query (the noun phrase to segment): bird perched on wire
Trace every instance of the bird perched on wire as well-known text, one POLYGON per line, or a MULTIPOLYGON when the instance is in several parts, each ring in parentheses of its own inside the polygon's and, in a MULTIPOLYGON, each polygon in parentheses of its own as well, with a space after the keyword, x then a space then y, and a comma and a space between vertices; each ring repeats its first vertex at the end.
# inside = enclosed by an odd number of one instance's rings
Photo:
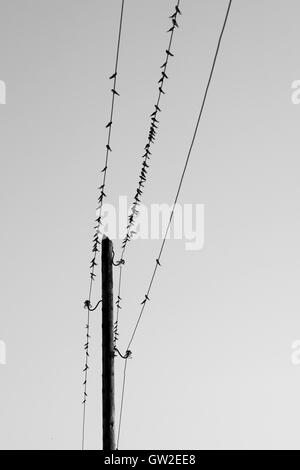
POLYGON ((174 57, 174 54, 171 53, 170 50, 166 50, 166 54, 171 57, 174 57))

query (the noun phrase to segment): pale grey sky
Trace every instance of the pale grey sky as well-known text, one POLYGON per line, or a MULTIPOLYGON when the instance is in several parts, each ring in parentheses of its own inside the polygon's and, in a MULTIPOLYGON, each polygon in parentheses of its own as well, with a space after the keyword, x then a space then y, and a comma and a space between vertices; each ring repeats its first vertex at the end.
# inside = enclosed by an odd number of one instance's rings
MULTIPOLYGON (((199 449, 300 448, 298 435, 300 367, 290 365, 291 343, 300 337, 300 307, 299 288, 300 254, 299 133, 300 107, 291 103, 291 83, 300 78, 298 22, 300 7, 298 0, 234 0, 207 104, 179 202, 205 204, 205 246, 201 252, 187 252, 183 241, 168 241, 147 311, 132 348, 135 359, 130 360, 120 449, 199 449)), ((0 249, 2 295, 0 325, 0 339, 7 344, 7 366, 0 366, 0 449, 79 449, 81 441, 83 345, 86 312, 81 308, 87 294, 93 220, 95 215, 99 171, 103 166, 111 87, 108 78, 113 71, 120 0, 0 0, 0 78, 7 84, 7 105, 0 105, 1 205, 2 225, 0 249)), ((172 203, 195 123, 227 4, 225 0, 182 0, 180 28, 176 33, 158 138, 153 150, 150 174, 144 197, 144 203, 172 203)), ((119 70, 118 98, 112 140, 113 149, 107 187, 108 201, 116 203, 119 195, 133 196, 157 90, 156 84, 167 43, 166 31, 175 1, 126 0, 119 70)), ((159 242, 142 240, 130 245, 128 249, 120 331, 120 346, 126 346, 150 277, 159 242)), ((101 319, 99 310, 92 315, 91 366, 87 423, 87 448, 94 449, 101 447, 101 372, 100 351, 101 319)), ((117 362, 117 398, 119 404, 122 361, 117 362)))

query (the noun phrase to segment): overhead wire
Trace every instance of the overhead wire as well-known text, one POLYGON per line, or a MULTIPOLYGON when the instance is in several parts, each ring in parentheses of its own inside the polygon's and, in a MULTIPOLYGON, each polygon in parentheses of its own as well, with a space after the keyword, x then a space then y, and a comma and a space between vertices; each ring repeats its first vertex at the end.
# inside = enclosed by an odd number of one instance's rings
POLYGON ((170 58, 175 55, 171 52, 175 30, 180 27, 176 18, 182 14, 180 8, 180 0, 178 0, 175 6, 175 9, 169 18, 171 19, 171 26, 167 31, 170 35, 167 48, 165 52, 166 54, 164 63, 161 66, 161 75, 158 84, 158 96, 152 113, 150 117, 151 122, 147 140, 142 157, 142 164, 138 184, 128 218, 128 223, 126 229, 126 234, 123 240, 121 255, 119 263, 119 282, 116 306, 117 306, 117 311, 116 315, 115 328, 116 333, 115 338, 115 346, 118 339, 119 315, 120 314, 122 297, 121 291, 122 287, 122 273, 125 262, 124 257, 127 246, 135 234, 134 227, 136 219, 139 213, 138 207, 141 203, 141 198, 143 194, 145 184, 147 180, 147 176, 151 157, 151 148, 155 141, 158 129, 159 120, 157 118, 159 113, 162 111, 160 105, 162 96, 166 93, 163 89, 165 82, 168 78, 167 74, 166 74, 170 58))
POLYGON ((93 284, 96 277, 95 271, 97 266, 97 259, 101 242, 101 233, 102 217, 103 201, 107 196, 105 192, 106 186, 108 165, 109 161, 109 156, 112 151, 111 145, 112 129, 116 97, 120 96, 117 90, 117 82, 119 61, 121 42, 122 28, 123 24, 125 0, 121 0, 121 8, 118 32, 118 36, 115 61, 114 72, 108 79, 113 80, 113 87, 111 90, 112 95, 109 122, 107 123, 106 128, 108 132, 105 157, 105 166, 101 171, 102 179, 102 183, 99 188, 100 194, 98 198, 97 217, 96 219, 95 234, 93 238, 93 247, 92 249, 93 257, 90 264, 90 276, 88 300, 84 301, 84 307, 88 309, 86 327, 86 342, 84 346, 85 354, 84 380, 83 384, 84 388, 83 393, 82 441, 82 451, 85 447, 85 436, 86 414, 86 407, 88 395, 87 392, 88 374, 89 368, 89 349, 91 336, 90 335, 90 312, 99 306, 100 300, 95 308, 91 308, 91 301, 93 290, 93 284))

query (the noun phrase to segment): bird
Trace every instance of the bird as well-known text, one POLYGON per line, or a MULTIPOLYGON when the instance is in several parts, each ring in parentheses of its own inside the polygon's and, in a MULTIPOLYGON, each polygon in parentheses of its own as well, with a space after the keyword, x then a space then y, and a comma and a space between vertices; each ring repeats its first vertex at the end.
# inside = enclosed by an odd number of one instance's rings
POLYGON ((112 150, 109 144, 108 145, 107 143, 106 148, 108 151, 112 151, 112 150))
POLYGON ((94 257, 91 261, 91 268, 97 266, 98 264, 96 262, 94 257))
POLYGON ((111 90, 114 95, 120 96, 120 94, 114 89, 111 90))
POLYGON ((156 261, 157 265, 161 266, 161 264, 159 260, 160 259, 156 259, 156 261))

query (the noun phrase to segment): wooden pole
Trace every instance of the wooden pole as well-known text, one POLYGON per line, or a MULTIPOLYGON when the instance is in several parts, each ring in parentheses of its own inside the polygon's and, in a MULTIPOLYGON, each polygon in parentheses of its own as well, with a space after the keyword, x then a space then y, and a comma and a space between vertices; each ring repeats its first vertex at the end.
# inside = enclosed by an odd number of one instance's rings
POLYGON ((103 235, 102 244, 102 405, 103 427, 103 451, 110 451, 115 450, 115 409, 114 386, 114 349, 113 316, 113 246, 111 240, 103 235))

